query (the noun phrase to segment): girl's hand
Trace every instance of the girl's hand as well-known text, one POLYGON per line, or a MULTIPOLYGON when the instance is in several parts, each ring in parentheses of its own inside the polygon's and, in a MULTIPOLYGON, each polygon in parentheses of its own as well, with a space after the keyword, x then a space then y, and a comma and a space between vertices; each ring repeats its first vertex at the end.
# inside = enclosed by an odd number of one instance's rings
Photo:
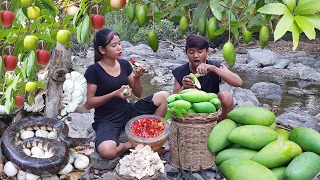
POLYGON ((124 99, 125 99, 131 96, 131 89, 129 85, 122 85, 120 89, 116 90, 116 96, 121 98, 124 99))
POLYGON ((194 86, 192 79, 190 75, 186 75, 188 76, 184 76, 182 80, 182 84, 184 88, 184 89, 195 88, 195 84, 194 86))
POLYGON ((139 66, 135 68, 134 69, 134 78, 139 78, 144 75, 144 74, 147 70, 145 66, 141 65, 143 66, 139 66))

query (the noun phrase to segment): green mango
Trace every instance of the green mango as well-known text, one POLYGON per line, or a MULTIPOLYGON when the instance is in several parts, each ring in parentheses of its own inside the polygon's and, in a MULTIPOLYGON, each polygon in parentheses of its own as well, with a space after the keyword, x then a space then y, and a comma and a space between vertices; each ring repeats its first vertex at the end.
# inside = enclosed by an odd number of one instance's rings
POLYGON ((187 32, 188 28, 188 21, 187 17, 183 16, 182 16, 180 20, 179 25, 180 33, 183 35, 187 32))
POLYGON ((125 11, 127 15, 130 22, 133 22, 135 19, 135 5, 132 3, 131 3, 127 5, 125 9, 125 11))
POLYGON ((145 5, 136 5, 135 11, 135 15, 137 22, 138 26, 141 27, 147 22, 147 10, 145 5))
POLYGON ((156 52, 158 49, 159 43, 159 39, 157 34, 155 30, 153 29, 148 33, 147 40, 149 45, 153 51, 154 52, 156 52))
POLYGON ((259 40, 261 49, 263 49, 267 46, 268 46, 270 34, 269 36, 269 29, 265 26, 264 26, 260 29, 259 40))
POLYGON ((222 52, 224 58, 228 64, 232 67, 234 66, 236 59, 236 54, 235 49, 233 45, 229 40, 223 47, 222 52))
POLYGON ((253 33, 247 30, 245 26, 242 26, 242 34, 243 40, 247 45, 252 39, 252 37, 253 33))
POLYGON ((212 19, 211 17, 207 23, 207 31, 209 40, 213 40, 215 36, 215 31, 216 31, 218 27, 218 23, 216 17, 212 17, 212 19))
POLYGON ((199 33, 203 36, 206 34, 206 29, 207 19, 205 15, 204 15, 200 17, 198 23, 198 25, 197 25, 199 33))

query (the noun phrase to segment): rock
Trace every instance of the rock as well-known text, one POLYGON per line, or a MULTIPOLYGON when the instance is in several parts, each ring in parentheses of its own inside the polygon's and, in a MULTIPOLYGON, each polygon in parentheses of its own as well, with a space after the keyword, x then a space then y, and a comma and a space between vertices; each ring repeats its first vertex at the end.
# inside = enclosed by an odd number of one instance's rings
POLYGON ((126 41, 121 41, 122 48, 124 49, 133 47, 133 46, 130 42, 126 41))
POLYGON ((115 172, 109 172, 105 174, 103 174, 100 178, 100 179, 111 180, 118 180, 117 176, 116 176, 115 172))
POLYGON ((52 175, 54 176, 46 177, 41 177, 42 180, 60 180, 60 178, 56 175, 52 175))
POLYGON ((314 69, 308 66, 306 66, 300 63, 296 64, 289 64, 288 68, 291 72, 295 72, 298 76, 298 78, 302 80, 313 81, 320 81, 320 73, 318 72, 314 69))
POLYGON ((275 64, 278 60, 279 59, 277 54, 269 50, 262 49, 258 48, 259 49, 253 49, 248 51, 247 58, 247 62, 254 61, 258 62, 263 67, 267 66, 271 66, 275 64))
POLYGON ((167 173, 164 173, 162 174, 155 179, 157 180, 168 180, 168 178, 166 174, 167 173))
POLYGON ((80 178, 80 180, 90 180, 90 169, 87 169, 82 175, 80 178))
POLYGON ((314 94, 313 93, 308 91, 309 90, 300 89, 295 87, 291 87, 289 91, 288 89, 288 94, 299 96, 306 95, 314 94))
POLYGON ((273 68, 278 69, 286 69, 288 66, 290 62, 288 61, 290 60, 285 59, 281 59, 280 61, 273 66, 273 68))
POLYGON ((239 47, 236 49, 236 53, 241 54, 247 54, 248 52, 249 51, 245 48, 243 47, 239 47))
POLYGON ((262 97, 268 99, 274 100, 279 99, 281 99, 283 92, 280 86, 276 84, 272 83, 262 82, 258 82, 260 83, 256 83, 249 89, 259 97, 262 97))
POLYGON ((94 115, 91 113, 82 113, 84 114, 76 113, 71 113, 66 117, 69 119, 71 118, 70 124, 68 124, 69 128, 69 134, 71 137, 78 138, 82 138, 91 137, 94 132, 94 131, 91 124, 94 122, 94 115))
POLYGON ((180 171, 179 170, 179 169, 175 167, 168 163, 166 164, 165 165, 165 172, 166 172, 168 176, 174 176, 174 177, 178 175, 180 171))
POLYGON ((120 159, 119 157, 115 158, 116 159, 109 160, 102 158, 96 151, 90 154, 90 163, 92 168, 95 168, 100 170, 111 169, 115 168, 120 159))
POLYGON ((247 89, 243 89, 239 87, 236 87, 233 92, 234 101, 236 107, 245 106, 258 106, 260 104, 256 96, 255 95, 251 90, 247 89))

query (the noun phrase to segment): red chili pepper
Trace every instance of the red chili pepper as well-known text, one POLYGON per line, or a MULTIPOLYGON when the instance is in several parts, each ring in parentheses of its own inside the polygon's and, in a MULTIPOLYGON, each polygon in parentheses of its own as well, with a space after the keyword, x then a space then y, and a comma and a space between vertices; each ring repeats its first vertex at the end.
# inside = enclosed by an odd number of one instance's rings
POLYGON ((152 138, 160 135, 164 130, 164 123, 157 119, 149 118, 141 118, 132 123, 131 129, 134 134, 140 137, 145 138, 152 138))

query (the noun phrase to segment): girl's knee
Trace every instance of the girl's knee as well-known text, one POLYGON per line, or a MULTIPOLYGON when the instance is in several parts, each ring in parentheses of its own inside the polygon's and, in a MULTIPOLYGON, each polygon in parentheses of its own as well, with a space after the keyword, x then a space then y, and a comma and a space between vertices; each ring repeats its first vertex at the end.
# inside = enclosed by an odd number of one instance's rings
POLYGON ((102 143, 98 146, 98 152, 101 157, 107 159, 113 159, 117 157, 117 149, 116 151, 117 146, 115 142, 113 143, 106 141, 102 143))
POLYGON ((166 103, 167 96, 168 98, 170 95, 170 93, 166 91, 160 91, 154 94, 152 99, 155 105, 159 106, 160 105, 164 103, 166 103))

